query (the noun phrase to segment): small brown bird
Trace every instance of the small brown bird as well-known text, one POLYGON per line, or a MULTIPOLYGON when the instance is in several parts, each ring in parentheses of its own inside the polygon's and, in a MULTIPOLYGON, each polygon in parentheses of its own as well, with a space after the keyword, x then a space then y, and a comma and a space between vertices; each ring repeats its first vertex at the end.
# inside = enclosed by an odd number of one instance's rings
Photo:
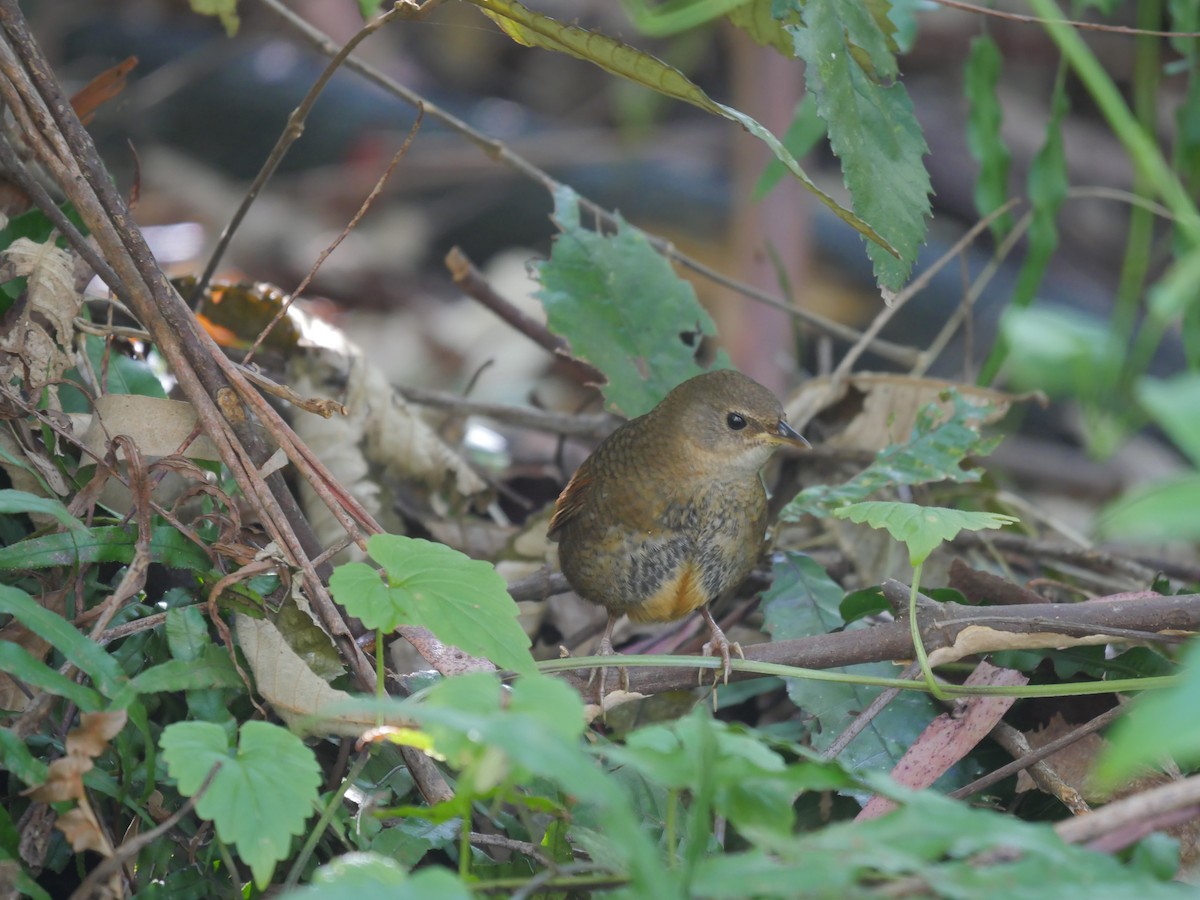
MULTIPOLYGON (((740 645, 730 644, 707 608, 710 603, 733 591, 750 572, 762 549, 767 522, 767 497, 758 472, 778 446, 809 447, 809 443, 785 422, 780 402, 768 389, 734 370, 720 370, 697 376, 677 386, 651 411, 620 426, 583 462, 557 500, 549 528, 550 539, 558 541, 562 573, 580 596, 605 608, 610 616, 597 653, 612 655, 611 634, 622 613, 639 623, 674 621, 699 608, 712 633, 703 654, 720 653, 727 683, 731 667, 730 648, 742 656, 740 645)), ((605 670, 601 668, 599 694, 603 700, 605 670)))

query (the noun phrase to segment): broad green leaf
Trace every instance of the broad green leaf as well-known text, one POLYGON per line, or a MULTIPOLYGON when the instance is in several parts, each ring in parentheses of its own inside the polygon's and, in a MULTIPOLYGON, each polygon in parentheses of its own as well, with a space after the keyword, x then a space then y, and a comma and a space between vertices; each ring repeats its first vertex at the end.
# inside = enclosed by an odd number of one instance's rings
POLYGON ((791 173, 838 216, 887 253, 901 255, 872 225, 843 207, 816 186, 795 159, 772 133, 751 117, 713 100, 680 72, 647 53, 599 33, 561 23, 528 9, 514 0, 470 0, 498 24, 503 31, 519 43, 564 53, 592 63, 613 74, 627 79, 659 93, 694 105, 710 113, 733 121, 764 142, 791 173))
POLYGON ((795 0, 781 5, 790 13, 799 7, 805 26, 789 25, 797 55, 806 61, 805 77, 809 89, 816 97, 818 112, 826 123, 831 147, 841 161, 845 184, 851 195, 855 212, 869 223, 898 251, 897 258, 877 244, 866 248, 874 264, 876 277, 882 286, 897 291, 905 282, 925 237, 932 187, 922 159, 929 152, 905 88, 897 79, 897 66, 886 35, 862 0, 806 0, 801 8, 795 0))
POLYGON ((0 585, 0 612, 12 615, 20 624, 48 642, 61 654, 91 678, 99 691, 106 697, 114 697, 128 680, 117 661, 101 647, 82 634, 67 620, 42 606, 26 593, 11 586, 0 585))
POLYGON ((1166 381, 1147 377, 1142 379, 1137 386, 1138 399, 1154 420, 1186 455, 1195 467, 1200 469, 1200 373, 1191 372, 1166 381))
POLYGON ((1194 640, 1180 661, 1184 668, 1182 682, 1165 690, 1148 692, 1132 701, 1128 711, 1112 728, 1107 746, 1100 758, 1096 774, 1101 781, 1110 787, 1136 774, 1142 767, 1158 767, 1164 760, 1172 759, 1183 768, 1191 770, 1200 760, 1200 719, 1192 714, 1200 700, 1200 643, 1194 640))
POLYGON ((1125 351, 1120 339, 1101 319, 1073 310, 1040 307, 1028 309, 1008 308, 1001 321, 1001 335, 1010 349, 1010 377, 1014 387, 1042 390, 1050 395, 1090 399, 1110 397, 1115 388, 1125 351))
POLYGON ((226 650, 209 643, 198 657, 192 660, 174 659, 147 668, 131 679, 131 687, 138 693, 152 693, 168 691, 186 691, 228 687, 242 687, 243 683, 238 675, 226 650))
POLYGON ((64 504, 56 499, 45 497, 14 489, 2 489, 0 493, 0 514, 35 513, 53 518, 76 534, 87 534, 88 529, 81 521, 70 513, 64 504))
MULTIPOLYGON (((151 367, 144 361, 132 358, 120 352, 109 352, 105 358, 105 341, 96 335, 86 335, 86 350, 94 372, 101 381, 105 393, 118 394, 135 394, 165 399, 167 395, 151 367)), ((77 390, 67 385, 62 385, 61 398, 65 412, 91 412, 91 402, 77 390)), ((68 379, 77 377, 77 371, 67 372, 68 379)))
MULTIPOLYGON (((797 107, 791 124, 783 139, 784 144, 795 157, 800 158, 807 154, 826 134, 825 125, 818 114, 815 100, 812 94, 806 94, 797 107)), ((785 169, 776 159, 768 163, 754 190, 752 199, 759 200, 766 196, 785 174, 785 169)))
POLYGON ((74 703, 84 712, 98 711, 106 705, 99 693, 56 671, 31 654, 23 647, 12 641, 0 641, 0 672, 6 673, 30 688, 66 698, 74 703))
POLYGON ((941 542, 951 540, 962 530, 974 531, 997 528, 1016 523, 1018 519, 1008 515, 978 511, 969 511, 896 502, 867 501, 836 509, 831 513, 835 518, 848 519, 859 524, 867 523, 871 528, 884 528, 896 539, 905 543, 909 549, 910 561, 913 567, 923 563, 941 542))
POLYGON ((417 816, 407 816, 383 830, 370 844, 372 850, 396 861, 407 868, 414 866, 431 850, 454 846, 461 837, 461 819, 435 823, 417 816))
MULTIPOLYGON (((581 227, 577 196, 568 188, 555 195, 555 217, 563 232, 555 239, 550 259, 538 267, 542 288, 537 294, 546 310, 549 328, 567 340, 573 355, 594 365, 610 379, 602 389, 610 407, 632 417, 648 412, 675 385, 704 371, 694 360, 699 341, 715 337, 715 325, 698 301, 691 285, 679 277, 665 258, 655 251, 640 231, 621 220, 617 233, 608 237, 581 227)), ((721 350, 715 363, 718 368, 729 366, 728 356, 721 350)))
POLYGON ((452 871, 439 867, 429 867, 410 874, 395 860, 378 853, 360 852, 346 854, 319 868, 313 875, 311 886, 280 895, 287 900, 363 900, 370 897, 385 897, 391 900, 473 900, 476 896, 452 871))
MULTIPOLYGON (((1051 117, 1048 123, 1044 143, 1031 164, 1027 184, 1032 219, 1027 235, 1028 250, 1009 304, 1008 314, 1029 307, 1034 300, 1048 265, 1058 245, 1057 216, 1069 188, 1068 175, 1062 137, 1062 127, 1069 109, 1061 68, 1051 103, 1051 117)), ((1002 332, 980 372, 979 384, 990 384, 1008 353, 1019 346, 1002 332)), ((1020 374, 1018 363, 1013 374, 1020 374)), ((1124 359, 1123 351, 1116 359, 1124 359)))
POLYGON ((1141 543, 1160 544, 1165 541, 1200 541, 1200 517, 1196 514, 1200 506, 1200 474, 1193 472, 1181 476, 1159 480, 1125 494, 1104 508, 1096 522, 1096 534, 1101 537, 1121 539, 1141 543))
MULTIPOLYGON (((94 563, 128 563, 133 559, 137 541, 137 529, 132 526, 97 526, 78 533, 53 534, 28 539, 0 549, 0 571, 38 569, 56 566, 76 566, 94 563)), ((172 526, 155 526, 150 533, 150 560, 172 567, 207 572, 213 567, 205 552, 172 526)))
MULTIPOLYGON (((984 218, 1008 201, 1008 178, 1011 156, 1002 139, 1001 128, 1003 115, 997 92, 1002 60, 999 48, 990 34, 983 33, 972 40, 964 72, 964 88, 969 105, 966 126, 966 134, 969 150, 980 166, 974 192, 975 208, 984 218)), ((991 231, 998 242, 1012 229, 1012 215, 1007 213, 991 223, 991 231)))
MULTIPOLYGON (((827 633, 844 627, 839 611, 844 592, 813 559, 801 553, 787 552, 774 566, 772 587, 762 596, 765 629, 774 642, 827 633)), ((838 760, 853 771, 890 771, 939 710, 926 694, 903 690, 839 755, 838 760)), ((825 750, 884 689, 873 686, 797 679, 785 679, 789 698, 817 723, 810 733, 811 746, 818 751, 825 750)), ((895 666, 888 662, 842 669, 853 674, 895 677, 895 666)), ((845 626, 851 629, 866 627, 862 621, 845 626)))
POLYGON ((919 413, 911 438, 905 443, 892 445, 880 451, 872 464, 850 480, 840 485, 819 485, 802 491, 781 513, 783 520, 796 521, 806 514, 822 516, 837 506, 863 500, 878 490, 899 485, 913 485, 945 480, 960 482, 978 481, 981 476, 980 470, 963 468, 962 463, 967 456, 984 456, 991 452, 998 441, 981 436, 980 423, 988 417, 991 407, 976 405, 952 390, 953 408, 947 415, 937 404, 931 404, 919 413))
POLYGON ((202 15, 216 16, 226 30, 227 36, 232 37, 237 33, 240 23, 236 8, 238 0, 188 0, 193 11, 202 15))
POLYGON ((490 564, 473 559, 442 544, 400 536, 377 534, 367 539, 370 556, 386 570, 386 581, 382 580, 373 568, 362 563, 350 563, 337 568, 330 579, 330 588, 336 600, 368 627, 388 632, 403 624, 425 626, 444 642, 471 654, 489 659, 500 667, 524 673, 533 670, 529 639, 517 621, 518 609, 507 591, 505 582, 490 564))
POLYGON ((48 765, 32 756, 24 740, 10 727, 0 728, 0 767, 16 776, 27 785, 34 786, 45 783, 48 776, 48 765))
POLYGON ((1061 900, 1065 898, 1138 898, 1142 900, 1178 900, 1194 892, 1184 885, 1165 883, 1125 866, 1112 855, 1065 844, 1048 823, 1029 823, 1011 815, 954 802, 931 791, 908 795, 899 809, 885 816, 861 822, 845 822, 828 825, 771 848, 771 853, 759 850, 712 855, 700 863, 695 878, 703 886, 705 898, 793 897, 800 884, 806 897, 876 897, 880 883, 902 883, 912 878, 922 896, 964 898, 1017 897, 1027 900, 1061 900))
POLYGON ((168 609, 164 628, 171 654, 175 660, 190 661, 198 659, 203 651, 212 644, 208 631, 208 626, 203 614, 197 606, 168 609))
POLYGON ((250 866, 256 885, 261 891, 270 881, 276 862, 288 857, 293 836, 301 834, 313 813, 322 772, 312 751, 286 729, 265 722, 251 721, 242 724, 237 754, 231 756, 227 735, 219 725, 206 722, 173 723, 164 729, 160 743, 169 774, 176 779, 180 793, 189 797, 195 794, 218 761, 222 767, 196 805, 196 814, 214 823, 220 839, 235 846, 240 857, 250 866))

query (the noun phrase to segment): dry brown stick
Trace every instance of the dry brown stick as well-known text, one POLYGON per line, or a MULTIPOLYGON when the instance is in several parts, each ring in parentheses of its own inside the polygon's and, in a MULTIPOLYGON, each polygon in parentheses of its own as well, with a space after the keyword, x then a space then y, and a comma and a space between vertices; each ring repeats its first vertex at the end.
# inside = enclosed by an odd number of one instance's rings
MULTIPOLYGON (((505 164, 522 175, 540 184, 553 194, 565 186, 500 141, 488 137, 436 104, 401 85, 378 70, 352 55, 345 60, 345 65, 389 93, 414 106, 423 105, 427 113, 478 147, 489 157, 505 164)), ((704 277, 758 302, 781 310, 821 332, 851 343, 860 340, 864 334, 856 329, 807 310, 796 307, 751 285, 726 276, 676 249, 670 241, 645 232, 648 240, 659 252, 704 277)), ((341 49, 332 39, 288 8, 279 0, 262 0, 263 4, 324 54, 332 56, 341 49)), ((920 356, 916 349, 876 337, 871 340, 870 347, 876 354, 905 366, 913 365, 920 356)), ((580 207, 606 224, 615 227, 620 224, 614 214, 583 196, 577 194, 580 207)))
POLYGON ((932 1, 946 7, 1024 24, 1049 25, 1067 25, 1080 30, 1087 30, 1133 36, 1188 38, 1200 38, 1200 32, 1177 32, 1140 29, 1132 27, 1065 19, 1059 20, 1047 20, 1031 15, 1015 13, 955 0, 934 0, 932 1))
POLYGON ((1123 710, 1121 706, 1116 706, 1066 734, 1036 749, 948 794, 951 799, 965 799, 984 790, 1014 774, 1074 743, 1086 736, 1102 729, 1119 717, 1123 710))
MULTIPOLYGON (((952 647, 964 635, 994 633, 993 650, 1020 635, 1028 636, 1031 650, 1035 645, 1050 649, 1081 635, 1094 635, 1098 641, 1114 631, 1160 640, 1175 639, 1182 633, 1200 632, 1200 593, 1146 598, 1121 598, 1090 603, 971 607, 953 603, 937 604, 920 613, 922 641, 929 652, 952 647)), ((746 660, 820 669, 891 660, 911 659, 914 653, 908 622, 891 622, 864 628, 745 647, 746 660)), ((695 685, 695 670, 651 667, 629 667, 630 691, 648 694, 687 689, 695 685)), ((762 677, 734 670, 730 680, 762 677)), ((972 646, 972 652, 987 652, 987 646, 972 646)))
POLYGON ((519 310, 497 292, 491 286, 473 263, 459 247, 455 245, 447 254, 444 261, 455 284, 466 294, 479 302, 507 324, 545 349, 558 356, 586 383, 601 385, 607 382, 606 376, 591 365, 573 357, 565 339, 550 332, 545 324, 519 310))
POLYGON ((1150 583, 1156 574, 1155 570, 1136 560, 1104 550, 1091 547, 1071 546, 1030 536, 1008 532, 987 534, 979 532, 960 532, 954 542, 978 546, 993 546, 1002 550, 1017 551, 1034 557, 1068 561, 1091 568, 1103 568, 1150 583))
POLYGON ((1093 841, 1117 830, 1166 813, 1200 804, 1200 775, 1194 775, 1185 779, 1168 783, 1110 803, 1086 815, 1076 817, 1057 823, 1054 827, 1060 838, 1069 843, 1083 843, 1093 841))
MULTIPOLYGON (((1041 791, 1059 800, 1075 815, 1083 815, 1090 811, 1089 805, 1074 787, 1066 783, 1043 758, 1030 762, 1027 767, 1027 773, 1041 791)), ((988 735, 1013 757, 1024 761, 1030 757, 1033 751, 1027 739, 1021 732, 1004 722, 999 722, 988 735)))

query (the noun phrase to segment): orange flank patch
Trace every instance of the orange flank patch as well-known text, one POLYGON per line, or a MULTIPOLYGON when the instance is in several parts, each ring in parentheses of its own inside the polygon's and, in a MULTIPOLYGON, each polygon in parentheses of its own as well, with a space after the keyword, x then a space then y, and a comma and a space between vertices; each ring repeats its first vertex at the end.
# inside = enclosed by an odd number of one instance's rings
POLYGON ((677 620, 706 604, 710 598, 705 595, 699 571, 691 564, 686 564, 675 577, 664 583, 660 589, 643 604, 627 611, 629 618, 636 622, 663 622, 677 620))

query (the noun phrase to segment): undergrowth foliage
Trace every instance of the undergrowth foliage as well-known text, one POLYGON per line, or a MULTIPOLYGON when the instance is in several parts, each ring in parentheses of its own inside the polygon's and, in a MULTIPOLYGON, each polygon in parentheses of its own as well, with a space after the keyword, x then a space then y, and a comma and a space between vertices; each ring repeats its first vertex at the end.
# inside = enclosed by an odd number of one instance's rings
MULTIPOLYGON (((1 336, 0 533, 0 758, 6 802, 0 806, 0 881, 11 895, 181 897, 227 896, 465 898, 487 895, 770 898, 892 895, 1066 897, 1177 897, 1175 845, 1154 837, 1123 858, 1078 846, 1048 822, 1062 813, 1019 806, 1009 785, 995 787, 994 807, 1013 802, 1016 814, 945 797, 999 764, 977 740, 940 768, 934 788, 915 792, 890 775, 944 711, 941 698, 965 705, 989 693, 959 685, 981 654, 1030 685, 995 691, 1006 698, 1170 688, 1134 703, 1097 770, 1110 789, 1168 753, 1183 767, 1197 764, 1198 661, 1143 647, 1117 652, 1121 640, 1155 638, 1155 628, 1053 633, 1041 643, 1006 641, 951 658, 925 653, 922 620, 963 597, 917 598, 923 565, 959 533, 1012 528, 1017 521, 977 464, 999 440, 982 428, 992 411, 959 391, 937 391, 902 433, 851 478, 802 490, 783 510, 782 520, 885 531, 915 570, 908 609, 871 590, 850 593, 811 555, 792 548, 773 555, 761 601, 763 629, 775 644, 908 623, 919 664, 902 680, 891 658, 815 671, 739 659, 734 670, 760 677, 718 688, 720 718, 702 690, 601 727, 576 683, 552 674, 577 661, 536 661, 516 604, 495 565, 435 541, 375 533, 365 543, 367 559, 334 567, 327 585, 345 617, 339 634, 324 626, 298 560, 248 537, 240 511, 254 500, 234 484, 229 457, 145 454, 127 434, 92 446, 64 424, 114 394, 168 401, 150 364, 95 335, 70 275, 77 251, 42 208, 11 219, 0 235, 6 281, 0 313, 22 327, 1 336), (399 629, 439 671, 391 672, 385 650, 399 629), (184 499, 162 506, 146 485, 170 470, 184 499), (893 812, 870 818, 861 809, 872 796, 895 802, 893 812), (376 684, 354 664, 365 645, 374 655, 376 684), (860 734, 846 729, 903 687, 860 734), (745 712, 774 691, 771 716, 745 712)), ((519 44, 565 54, 742 126, 768 145, 776 162, 764 178, 795 177, 861 234, 881 288, 902 289, 924 238, 930 193, 925 142, 897 67, 906 3, 777 0, 624 3, 641 30, 663 36, 721 17, 804 65, 810 97, 785 140, 703 92, 681 72, 622 41, 559 22, 510 0, 465 0, 519 44), (817 188, 796 158, 823 133, 842 166, 849 206, 817 188)), ((1029 216, 993 219, 997 239, 1025 230, 1030 248, 990 370, 1008 362, 1018 383, 1081 400, 1099 451, 1148 421, 1167 432, 1196 471, 1114 502, 1101 524, 1106 534, 1200 538, 1200 384, 1195 373, 1151 378, 1146 363, 1168 331, 1182 332, 1192 366, 1200 359, 1195 276, 1200 273, 1200 226, 1178 179, 1197 180, 1197 128, 1185 130, 1173 164, 1127 129, 1140 123, 1114 103, 1067 26, 1047 26, 1138 165, 1145 201, 1157 196, 1172 214, 1180 257, 1117 337, 1108 323, 1054 315, 1033 305, 1067 195, 1061 133, 1068 92, 1060 77, 1045 140, 1029 177, 1029 216), (1104 402, 1117 394, 1137 403, 1115 417, 1104 402)), ((636 416, 701 367, 694 342, 717 337, 712 321, 648 236, 617 216, 608 231, 583 228, 580 195, 560 184, 553 193, 558 237, 538 276, 551 330, 609 379, 602 389, 608 408, 636 416)), ((981 164, 978 211, 989 216, 1007 203, 1008 154, 999 140, 1001 52, 986 33, 972 43, 967 63, 968 139, 981 164)), ((1176 46, 1188 67, 1187 121, 1200 116, 1194 41, 1176 46)), ((232 32, 239 26, 234 0, 192 0, 232 32)), ((1197 30, 1183 4, 1169 4, 1172 27, 1197 30)), ((8 2, 0 19, 10 37, 19 12, 8 2)), ((1047 21, 1063 18, 1048 0, 1034 4, 1047 21)), ((695 659, 622 660, 666 667, 695 659)))

